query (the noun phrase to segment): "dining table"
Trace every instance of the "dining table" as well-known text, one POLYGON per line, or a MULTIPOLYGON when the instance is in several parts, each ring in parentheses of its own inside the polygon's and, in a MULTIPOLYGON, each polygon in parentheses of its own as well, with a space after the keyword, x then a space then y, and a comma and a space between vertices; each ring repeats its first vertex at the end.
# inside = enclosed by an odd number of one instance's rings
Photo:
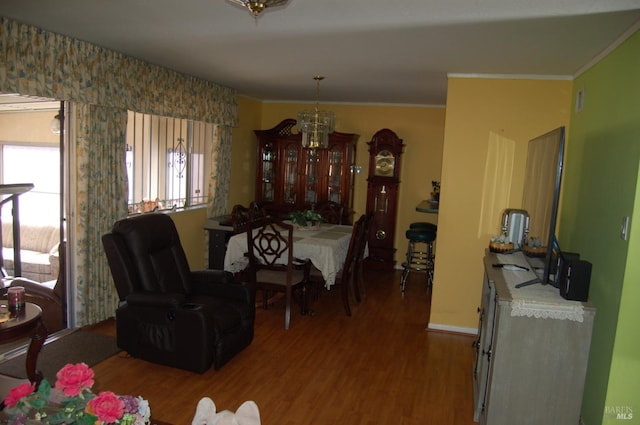
MULTIPOLYGON (((311 230, 294 228, 293 233, 293 256, 298 259, 309 260, 322 274, 326 288, 330 289, 335 282, 337 273, 342 269, 348 251, 352 230, 352 225, 338 225, 321 223, 319 227, 311 230)), ((224 270, 235 273, 245 270, 249 263, 247 255, 247 233, 243 232, 232 236, 228 242, 224 262, 224 270)))

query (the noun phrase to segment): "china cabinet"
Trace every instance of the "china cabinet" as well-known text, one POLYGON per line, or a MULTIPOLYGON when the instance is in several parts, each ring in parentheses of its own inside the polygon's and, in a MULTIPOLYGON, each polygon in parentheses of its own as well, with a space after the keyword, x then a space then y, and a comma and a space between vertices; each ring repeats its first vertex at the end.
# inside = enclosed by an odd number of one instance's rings
POLYGON ((357 134, 334 132, 329 135, 329 145, 327 149, 311 149, 302 147, 300 133, 296 132, 296 119, 286 119, 270 130, 254 130, 257 137, 257 162, 255 192, 255 201, 271 214, 282 216, 292 211, 311 209, 317 204, 324 201, 332 201, 343 205, 343 223, 352 223, 354 178, 353 167, 355 161, 357 134))

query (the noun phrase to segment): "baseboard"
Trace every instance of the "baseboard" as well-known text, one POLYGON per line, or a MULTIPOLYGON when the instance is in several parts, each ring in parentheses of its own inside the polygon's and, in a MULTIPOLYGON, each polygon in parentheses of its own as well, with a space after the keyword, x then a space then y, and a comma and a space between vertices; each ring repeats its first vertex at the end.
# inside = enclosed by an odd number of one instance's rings
MULTIPOLYGON (((446 325, 439 324, 429 323, 426 329, 446 332, 468 334, 473 335, 477 335, 478 330, 475 328, 458 327, 454 326, 446 325)), ((395 264, 395 269, 403 270, 402 264, 395 264)))
POLYGON ((470 328, 453 326, 440 324, 428 323, 428 330, 435 330, 456 333, 460 333, 464 334, 477 335, 477 328, 470 328))

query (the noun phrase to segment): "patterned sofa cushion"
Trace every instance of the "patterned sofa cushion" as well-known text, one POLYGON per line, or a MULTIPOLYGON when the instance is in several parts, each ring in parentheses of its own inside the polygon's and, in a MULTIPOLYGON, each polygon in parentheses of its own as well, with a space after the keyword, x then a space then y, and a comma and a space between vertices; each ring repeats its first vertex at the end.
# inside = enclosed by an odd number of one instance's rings
MULTIPOLYGON (((20 237, 22 272, 22 277, 39 282, 44 282, 57 279, 59 265, 58 258, 59 228, 55 226, 33 225, 25 225, 21 225, 20 237)), ((3 265, 8 275, 13 277, 14 273, 13 259, 14 257, 13 246, 13 234, 12 223, 6 223, 2 222, 2 245, 3 265)))

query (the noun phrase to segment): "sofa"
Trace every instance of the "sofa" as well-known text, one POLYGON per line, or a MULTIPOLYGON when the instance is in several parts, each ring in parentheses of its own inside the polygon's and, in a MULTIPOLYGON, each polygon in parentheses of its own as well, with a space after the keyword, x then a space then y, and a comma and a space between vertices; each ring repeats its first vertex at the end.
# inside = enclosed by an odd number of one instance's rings
MULTIPOLYGON (((20 224, 20 240, 22 271, 22 277, 38 282, 47 282, 57 280, 59 268, 58 246, 60 239, 59 227, 51 225, 20 224)), ((2 246, 3 266, 8 276, 14 276, 13 226, 12 222, 2 222, 2 246)))
POLYGON ((42 310, 42 320, 47 330, 48 334, 52 334, 61 330, 66 329, 66 313, 64 300, 65 296, 65 277, 64 273, 65 257, 65 248, 66 244, 64 242, 59 245, 59 254, 60 262, 59 274, 57 280, 45 282, 36 282, 23 277, 13 278, 10 284, 11 287, 22 286, 25 290, 25 301, 38 305, 42 310))

